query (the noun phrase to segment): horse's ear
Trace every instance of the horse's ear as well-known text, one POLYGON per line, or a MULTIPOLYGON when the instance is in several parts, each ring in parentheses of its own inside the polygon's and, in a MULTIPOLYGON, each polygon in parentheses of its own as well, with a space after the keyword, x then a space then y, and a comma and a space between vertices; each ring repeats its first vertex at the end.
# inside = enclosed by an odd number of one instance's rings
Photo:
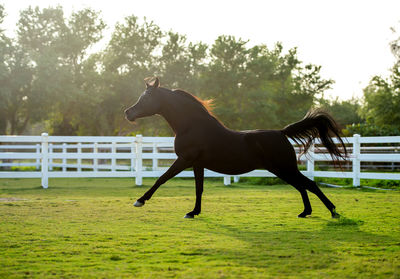
POLYGON ((160 83, 159 78, 157 77, 147 77, 149 78, 145 78, 144 80, 146 84, 146 88, 152 87, 157 88, 159 87, 160 83))
POLYGON ((157 77, 156 77, 154 82, 153 85, 154 88, 158 88, 160 84, 159 78, 157 77))

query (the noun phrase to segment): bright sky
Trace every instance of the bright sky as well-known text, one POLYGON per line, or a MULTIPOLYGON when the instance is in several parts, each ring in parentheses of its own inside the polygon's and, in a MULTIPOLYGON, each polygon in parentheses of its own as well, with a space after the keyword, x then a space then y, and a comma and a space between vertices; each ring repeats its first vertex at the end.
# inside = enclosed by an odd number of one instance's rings
MULTIPOLYGON (((262 44, 272 47, 278 41, 282 42, 285 48, 298 47, 299 58, 304 62, 322 65, 322 76, 336 81, 334 87, 326 95, 343 99, 362 96, 362 90, 368 83, 372 76, 377 75, 387 76, 394 62, 394 58, 389 49, 389 42, 397 37, 389 28, 394 27, 400 28, 400 0, 394 0, 273 0, 249 0, 245 1, 229 0, 204 0, 200 1, 180 0, 132 0, 128 1, 116 0, 111 1, 91 0, 0 0, 8 15, 3 25, 9 35, 13 34, 20 10, 30 5, 44 7, 62 5, 67 16, 74 10, 90 7, 100 11, 108 26, 107 34, 111 33, 115 23, 132 14, 153 21, 165 31, 171 30, 187 35, 189 41, 196 42, 200 41, 210 44, 220 35, 232 35, 250 40, 249 45, 262 44)), ((400 37, 400 29, 396 35, 400 37)))

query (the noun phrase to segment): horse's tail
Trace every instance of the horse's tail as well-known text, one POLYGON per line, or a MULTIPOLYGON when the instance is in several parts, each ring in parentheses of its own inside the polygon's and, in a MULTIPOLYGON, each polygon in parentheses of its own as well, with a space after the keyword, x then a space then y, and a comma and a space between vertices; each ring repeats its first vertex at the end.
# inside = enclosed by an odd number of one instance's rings
POLYGON ((310 147, 314 139, 318 137, 320 138, 321 142, 326 148, 332 157, 335 163, 340 164, 340 159, 347 159, 347 151, 344 143, 342 139, 339 135, 339 130, 335 121, 328 113, 318 109, 319 110, 310 110, 301 121, 290 124, 281 131, 287 136, 303 147, 301 154, 305 154, 310 147), (332 136, 336 137, 342 147, 340 150, 331 137, 332 136))

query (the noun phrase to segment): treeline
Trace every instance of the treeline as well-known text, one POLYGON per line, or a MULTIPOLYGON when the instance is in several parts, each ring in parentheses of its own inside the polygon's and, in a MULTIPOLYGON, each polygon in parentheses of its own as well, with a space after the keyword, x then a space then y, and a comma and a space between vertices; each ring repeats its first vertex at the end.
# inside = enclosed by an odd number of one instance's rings
MULTIPOLYGON (((173 135, 166 122, 156 117, 140 120, 134 127, 124 119, 123 110, 134 102, 144 90, 143 78, 150 76, 159 76, 163 87, 172 88, 181 88, 203 98, 214 99, 214 113, 229 127, 234 129, 279 128, 302 118, 311 107, 324 107, 331 112, 343 128, 350 124, 344 134, 373 127, 389 129, 391 133, 400 127, 399 70, 395 65, 390 81, 375 77, 365 91, 364 100, 339 101, 324 99, 324 92, 331 87, 334 81, 323 79, 320 75, 320 66, 301 63, 294 48, 284 52, 282 44, 278 43, 272 48, 262 45, 249 47, 247 41, 230 36, 219 36, 212 45, 188 42, 185 36, 171 31, 165 32, 153 22, 130 15, 116 25, 109 41, 103 51, 93 52, 93 47, 102 39, 106 26, 99 13, 91 9, 76 11, 66 18, 61 7, 42 9, 30 7, 20 12, 15 37, 6 37, 4 30, 0 32, 0 134, 21 134, 40 129, 54 135, 125 135, 133 133, 155 136, 173 135)), ((0 25, 6 15, 4 7, 0 5, 0 25)))

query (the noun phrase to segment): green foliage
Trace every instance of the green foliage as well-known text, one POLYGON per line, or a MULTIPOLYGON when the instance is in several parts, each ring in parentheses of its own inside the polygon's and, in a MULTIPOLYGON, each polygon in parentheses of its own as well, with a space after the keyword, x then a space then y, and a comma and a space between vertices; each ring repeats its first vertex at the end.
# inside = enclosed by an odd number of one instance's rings
POLYGON ((400 127, 396 125, 383 125, 365 124, 367 123, 359 124, 361 123, 357 124, 347 125, 345 129, 342 130, 342 134, 345 136, 353 136, 354 134, 358 134, 362 136, 399 136, 400 134, 400 127))
POLYGON ((392 180, 374 179, 362 179, 361 182, 362 185, 371 187, 389 189, 395 189, 400 190, 400 181, 396 180, 392 180))
POLYGON ((320 105, 333 116, 340 128, 345 128, 349 125, 359 125, 365 121, 359 114, 360 108, 361 110, 360 100, 354 98, 350 100, 341 101, 337 98, 333 100, 328 100, 321 98, 319 101, 320 105))
POLYGON ((392 69, 392 73, 389 79, 386 80, 378 76, 375 76, 364 90, 363 106, 356 103, 339 106, 339 110, 337 114, 335 112, 334 114, 340 122, 343 116, 353 122, 344 121, 340 124, 347 124, 345 128, 342 130, 343 136, 351 136, 355 134, 359 134, 362 136, 400 136, 400 77, 399 66, 397 63, 392 69), (357 115, 353 113, 357 111, 357 115), (365 119, 365 124, 362 119, 365 119))
MULTIPOLYGON (((363 102, 354 99, 348 101, 330 100, 324 99, 324 93, 335 82, 321 77, 321 66, 301 63, 295 48, 284 51, 281 42, 270 48, 265 45, 248 46, 248 41, 228 35, 219 36, 211 46, 201 43, 188 42, 186 36, 171 31, 165 32, 153 22, 130 15, 116 24, 106 48, 96 53, 91 52, 91 48, 102 39, 105 26, 100 13, 88 8, 73 12, 69 18, 65 18, 62 7, 58 6, 42 9, 31 7, 21 11, 15 39, 9 38, 0 30, 0 134, 20 134, 36 123, 46 123, 47 131, 54 135, 123 135, 141 133, 145 135, 172 136, 173 132, 161 118, 155 117, 140 120, 133 126, 124 119, 123 110, 132 104, 144 90, 143 77, 158 75, 161 79, 162 86, 169 88, 181 88, 205 99, 213 99, 215 106, 214 114, 229 127, 235 129, 279 129, 302 118, 311 107, 322 107, 331 112, 343 130, 344 135, 351 135, 356 132, 362 135, 398 135, 400 119, 400 76, 398 63, 393 67, 391 77, 387 80, 380 77, 373 78, 364 92, 363 102)), ((397 55, 398 39, 391 43, 392 52, 397 55)), ((0 25, 5 17, 4 7, 0 5, 0 25)))
POLYGON ((400 38, 391 42, 391 49, 396 59, 396 62, 391 70, 391 74, 389 78, 385 79, 379 76, 376 76, 372 78, 369 84, 364 90, 363 106, 354 106, 354 107, 362 119, 365 119, 366 123, 362 121, 345 124, 352 124, 347 126, 343 131, 344 136, 350 136, 357 133, 363 136, 396 136, 400 135, 400 83, 399 42, 400 38))
POLYGON ((400 128, 400 65, 395 65, 392 69, 392 73, 389 79, 387 80, 377 76, 372 79, 369 85, 364 91, 364 98, 365 104, 362 110, 362 114, 369 123, 381 126, 382 125, 392 125, 400 128))
POLYGON ((275 45, 274 49, 270 50, 264 45, 255 46, 251 48, 246 48, 247 41, 238 40, 231 36, 220 36, 211 48, 211 61, 207 70, 204 74, 205 83, 200 90, 202 96, 215 99, 216 107, 215 112, 228 126, 236 129, 281 128, 288 123, 299 120, 314 104, 317 95, 329 87, 332 81, 321 79, 319 75, 320 67, 309 65, 303 67, 297 57, 296 49, 291 49, 285 55, 281 43, 275 45))
POLYGON ((2 86, 0 93, 1 102, 5 116, 1 125, 2 133, 19 134, 25 131, 28 124, 47 120, 50 130, 54 134, 76 134, 81 123, 77 119, 86 120, 78 115, 86 110, 83 109, 91 100, 87 98, 89 91, 82 92, 84 84, 93 82, 86 79, 83 71, 88 49, 101 39, 103 30, 105 26, 96 12, 86 9, 73 13, 68 21, 64 17, 62 7, 42 9, 29 7, 21 12, 17 27, 17 39, 13 40, 2 37, 1 49, 3 60, 2 74, 0 75, 2 86))
POLYGON ((1 132, 5 133, 7 125, 10 125, 10 134, 19 134, 24 131, 30 119, 37 120, 38 118, 38 105, 39 99, 36 92, 32 92, 32 88, 33 74, 29 59, 23 49, 10 40, 6 38, 3 41, 1 51, 3 55, 3 62, 1 67, 0 82, 3 86, 0 90, 1 107, 3 119, 1 126, 1 132))
POLYGON ((314 209, 312 217, 304 219, 295 217, 302 209, 300 194, 294 189, 286 185, 269 186, 236 184, 223 187, 222 180, 205 182, 205 189, 202 214, 192 220, 183 219, 184 214, 194 208, 194 180, 174 179, 159 189, 153 198, 142 208, 136 208, 131 204, 153 183, 155 179, 144 179, 145 187, 134 187, 132 179, 52 179, 50 189, 41 189, 39 179, 0 179, 0 278, 127 278, 227 278, 338 278, 397 278, 399 270, 400 236, 398 227, 400 198, 398 191, 363 191, 351 189, 323 189, 324 193, 334 202, 342 218, 332 219, 327 209, 313 194, 309 196, 314 209))
MULTIPOLYGON (((6 107, 1 113, 8 115, 0 121, 0 127, 3 133, 22 133, 28 125, 45 121, 49 132, 54 135, 122 135, 139 132, 148 135, 173 135, 166 122, 156 117, 140 120, 136 126, 132 126, 124 119, 123 110, 134 102, 144 89, 143 77, 156 75, 160 77, 163 86, 170 88, 182 88, 203 98, 215 100, 215 113, 227 126, 235 129, 270 128, 279 128, 304 116, 307 110, 316 103, 316 98, 332 85, 332 80, 325 80, 320 77, 320 66, 302 65, 295 48, 284 53, 282 44, 278 43, 270 50, 265 45, 247 46, 247 41, 230 36, 219 36, 211 47, 203 43, 188 42, 186 36, 172 32, 163 32, 154 22, 139 19, 133 15, 116 24, 110 40, 103 52, 89 53, 90 48, 101 39, 105 26, 98 12, 88 9, 74 12, 69 18, 65 18, 61 6, 42 9, 30 7, 21 12, 17 27, 17 40, 10 44, 3 35, 1 47, 2 56, 9 61, 0 65, 0 77, 13 83, 1 89, 2 106, 6 107), (15 61, 15 69, 10 68, 10 61, 15 61), (9 78, 16 73, 15 80, 9 78)), ((4 17, 4 8, 0 8, 0 20, 4 17)))

